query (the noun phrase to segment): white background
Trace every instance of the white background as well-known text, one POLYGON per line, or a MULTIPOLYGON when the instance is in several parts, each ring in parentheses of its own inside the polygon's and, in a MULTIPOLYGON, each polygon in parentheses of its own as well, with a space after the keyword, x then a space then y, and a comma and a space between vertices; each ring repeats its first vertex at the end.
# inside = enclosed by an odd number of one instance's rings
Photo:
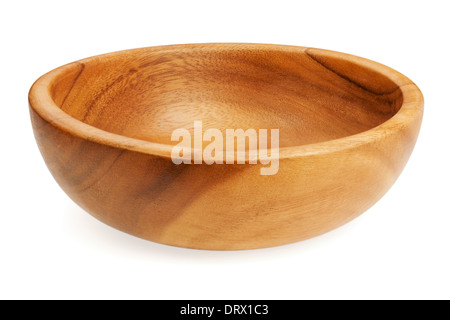
POLYGON ((223 299, 387 299, 450 298, 450 176, 449 171, 450 75, 450 25, 448 1, 306 1, 190 1, 52 1, 2 1, 0 5, 1 54, 1 108, 0 295, 2 299, 29 298, 223 299), (194 42, 248 42, 299 45, 329 49, 359 55, 393 67, 413 80, 422 89, 425 99, 425 117, 417 145, 407 166, 397 182, 382 200, 356 220, 326 235, 299 243, 268 249, 232 252, 216 252, 181 249, 148 242, 119 232, 97 221, 75 205, 56 184, 45 166, 34 141, 28 113, 27 94, 30 86, 40 75, 56 67, 88 56, 137 47, 194 42))

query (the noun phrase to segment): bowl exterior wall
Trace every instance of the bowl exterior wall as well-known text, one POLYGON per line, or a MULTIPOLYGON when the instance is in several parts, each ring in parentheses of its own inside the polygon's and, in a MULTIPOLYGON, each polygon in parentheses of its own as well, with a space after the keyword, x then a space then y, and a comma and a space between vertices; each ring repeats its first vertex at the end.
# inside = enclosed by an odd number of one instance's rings
POLYGON ((372 141, 333 152, 326 152, 281 159, 278 173, 270 176, 260 175, 261 164, 229 165, 222 164, 174 165, 170 159, 108 146, 86 140, 62 131, 42 118, 31 108, 31 116, 34 132, 39 148, 50 171, 63 190, 80 206, 99 220, 113 227, 138 237, 165 244, 190 248, 222 250, 249 249, 274 246, 298 241, 325 233, 353 219, 365 211, 384 195, 400 174, 412 151, 419 131, 421 116, 412 119, 394 134, 381 135, 372 141))

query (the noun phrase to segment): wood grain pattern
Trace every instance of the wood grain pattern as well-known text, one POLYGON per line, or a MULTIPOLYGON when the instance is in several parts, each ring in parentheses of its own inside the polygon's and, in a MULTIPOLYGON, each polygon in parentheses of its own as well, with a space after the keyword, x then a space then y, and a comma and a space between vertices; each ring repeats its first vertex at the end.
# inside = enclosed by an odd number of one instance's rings
POLYGON ((31 117, 36 140, 47 165, 58 183, 73 200, 98 219, 118 229, 149 240, 182 247, 225 250, 259 248, 294 242, 327 232, 353 219, 374 204, 396 180, 412 152, 420 127, 423 110, 423 98, 419 90, 408 78, 385 66, 362 58, 330 51, 292 46, 250 44, 197 44, 145 48, 125 51, 89 58, 56 69, 40 78, 33 86, 29 95, 31 117), (171 132, 179 127, 193 130, 194 120, 203 120, 203 129, 280 129, 280 171, 274 176, 260 176, 261 165, 174 165, 170 158, 172 147, 171 132))

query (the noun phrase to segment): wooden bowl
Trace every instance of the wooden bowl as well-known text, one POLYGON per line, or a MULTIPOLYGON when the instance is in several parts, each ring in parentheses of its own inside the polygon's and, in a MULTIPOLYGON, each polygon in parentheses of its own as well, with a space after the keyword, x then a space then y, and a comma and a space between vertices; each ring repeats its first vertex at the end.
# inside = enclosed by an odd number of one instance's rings
MULTIPOLYGON (((32 86, 29 96, 32 123, 36 139, 46 163, 57 182, 76 203, 104 223, 136 236, 160 243, 190 248, 228 250, 268 247, 294 242, 325 233, 355 218, 381 198, 399 176, 413 149, 420 127, 423 111, 423 97, 416 85, 403 75, 381 64, 351 55, 318 49, 290 46, 253 44, 195 44, 144 48, 113 53, 89 58, 60 67, 44 75, 32 86), (202 130, 217 129, 224 133, 226 129, 279 129, 279 162, 276 174, 262 175, 260 170, 267 167, 258 153, 257 164, 251 164, 247 156, 244 164, 207 164, 205 159, 199 164, 175 164, 171 156, 176 142, 170 138, 175 129, 184 128, 193 135, 194 121, 202 121, 202 130)), ((191 160, 199 149, 194 144, 184 158, 191 160)))

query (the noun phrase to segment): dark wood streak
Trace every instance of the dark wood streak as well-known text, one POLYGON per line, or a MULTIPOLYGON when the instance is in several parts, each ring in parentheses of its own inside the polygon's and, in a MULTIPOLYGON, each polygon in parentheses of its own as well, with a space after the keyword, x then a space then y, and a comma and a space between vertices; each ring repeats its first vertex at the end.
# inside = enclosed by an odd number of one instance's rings
MULTIPOLYGON (((240 166, 236 168, 232 168, 229 166, 219 166, 221 170, 216 169, 218 165, 202 165, 203 169, 197 165, 183 165, 176 166, 172 164, 168 164, 166 170, 162 171, 158 178, 149 185, 133 195, 134 199, 144 199, 147 204, 144 208, 139 209, 147 216, 150 213, 154 221, 160 226, 159 230, 153 232, 154 236, 159 236, 173 223, 179 218, 183 216, 184 209, 192 204, 205 192, 236 176, 244 173, 248 166, 240 166), (194 183, 188 183, 191 176, 197 176, 200 178, 194 183), (204 174, 205 171, 211 174, 204 174), (159 207, 159 211, 154 209, 159 207), (160 202, 164 199, 166 201, 160 202)), ((135 220, 136 227, 138 227, 140 219, 135 220)))
POLYGON ((75 62, 81 67, 80 70, 72 82, 67 93, 64 98, 60 106, 61 108, 62 110, 63 108, 65 103, 72 90, 83 72, 85 69, 85 64, 80 62, 75 62))
POLYGON ((379 93, 372 90, 355 81, 347 76, 335 70, 328 66, 313 55, 309 50, 305 50, 306 55, 323 67, 329 71, 335 74, 344 80, 361 89, 371 94, 378 96, 386 96, 391 95, 399 91, 401 89, 398 86, 393 90, 389 92, 379 93))
MULTIPOLYGON (((97 178, 93 182, 79 190, 77 191, 80 193, 86 192, 88 190, 94 186, 101 182, 101 181, 112 169, 121 156, 126 152, 125 150, 121 150, 118 155, 117 155, 106 169, 107 170, 103 171, 101 175, 97 178)), ((101 168, 101 164, 99 164, 100 169, 101 168)), ((86 178, 88 177, 87 175, 86 178)))

